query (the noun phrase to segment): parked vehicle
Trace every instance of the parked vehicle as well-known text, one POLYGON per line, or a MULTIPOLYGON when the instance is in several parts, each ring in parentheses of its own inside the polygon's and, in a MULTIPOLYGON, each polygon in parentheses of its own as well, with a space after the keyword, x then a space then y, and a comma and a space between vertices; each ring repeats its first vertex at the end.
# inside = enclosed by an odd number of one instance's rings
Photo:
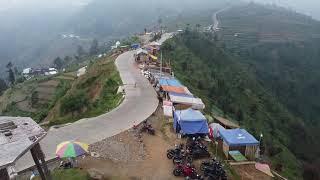
POLYGON ((176 164, 188 163, 192 163, 193 159, 188 153, 187 153, 184 152, 180 153, 180 155, 175 156, 171 159, 173 159, 173 163, 176 164))
POLYGON ((68 169, 73 168, 73 166, 72 162, 68 161, 61 161, 59 167, 60 168, 64 169, 68 169))
POLYGON ((168 149, 167 152, 167 158, 170 159, 171 159, 176 156, 179 156, 183 150, 183 144, 179 144, 181 145, 176 145, 174 149, 168 149))
POLYGON ((198 174, 197 175, 196 169, 192 166, 190 166, 192 165, 188 163, 186 164, 177 164, 174 170, 173 171, 174 176, 182 176, 186 178, 186 179, 195 180, 201 180, 204 178, 198 174))
POLYGON ((188 154, 193 158, 195 159, 207 157, 210 157, 210 154, 206 146, 201 146, 197 145, 195 146, 189 146, 187 149, 188 154))
MULTIPOLYGON (((215 166, 216 162, 217 163, 216 159, 212 158, 213 159, 203 161, 201 162, 200 169, 202 171, 204 171, 204 167, 210 167, 215 166)), ((218 163, 221 167, 221 163, 218 162, 218 163)))
POLYGON ((142 126, 140 130, 140 132, 146 132, 152 135, 155 135, 155 131, 151 124, 148 124, 147 121, 144 121, 142 124, 142 126))
POLYGON ((227 177, 222 165, 222 164, 214 159, 207 161, 203 161, 200 166, 200 170, 203 171, 205 177, 208 177, 209 180, 227 180, 227 177))

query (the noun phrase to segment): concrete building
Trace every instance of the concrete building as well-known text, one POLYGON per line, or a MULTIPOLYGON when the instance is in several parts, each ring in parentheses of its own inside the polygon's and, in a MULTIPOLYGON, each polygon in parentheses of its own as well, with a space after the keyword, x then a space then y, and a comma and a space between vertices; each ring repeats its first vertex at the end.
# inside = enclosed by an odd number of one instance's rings
POLYGON ((50 174, 46 164, 44 155, 42 151, 39 143, 46 135, 46 131, 40 127, 37 123, 30 118, 26 117, 0 117, 0 180, 8 180, 13 178, 17 175, 14 169, 16 161, 20 158, 30 150, 32 156, 34 161, 42 180, 50 179, 50 174))

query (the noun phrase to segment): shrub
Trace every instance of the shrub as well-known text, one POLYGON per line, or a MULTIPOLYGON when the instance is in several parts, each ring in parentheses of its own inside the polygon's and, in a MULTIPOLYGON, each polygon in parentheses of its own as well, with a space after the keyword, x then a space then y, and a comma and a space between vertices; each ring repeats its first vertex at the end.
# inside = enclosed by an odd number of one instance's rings
POLYGON ((78 91, 73 94, 70 94, 65 97, 61 100, 61 103, 60 110, 62 114, 77 112, 78 112, 84 108, 88 103, 88 99, 87 94, 83 91, 78 91))

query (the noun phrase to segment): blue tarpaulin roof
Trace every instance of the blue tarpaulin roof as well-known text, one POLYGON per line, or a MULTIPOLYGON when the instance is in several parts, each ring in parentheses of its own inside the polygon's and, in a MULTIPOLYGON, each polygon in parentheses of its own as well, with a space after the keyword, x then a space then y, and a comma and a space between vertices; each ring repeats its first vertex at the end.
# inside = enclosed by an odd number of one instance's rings
POLYGON ((162 86, 172 86, 179 87, 183 87, 183 86, 178 80, 173 78, 171 79, 160 78, 159 80, 159 84, 162 86))
POLYGON ((235 129, 223 129, 219 131, 221 138, 230 146, 239 146, 254 145, 258 145, 259 143, 253 136, 244 129, 240 129, 239 128, 235 129))
POLYGON ((207 121, 205 117, 200 111, 191 109, 186 109, 188 110, 176 110, 173 115, 174 117, 174 123, 173 125, 175 130, 179 132, 179 131, 183 134, 206 134, 209 132, 208 127, 207 121))

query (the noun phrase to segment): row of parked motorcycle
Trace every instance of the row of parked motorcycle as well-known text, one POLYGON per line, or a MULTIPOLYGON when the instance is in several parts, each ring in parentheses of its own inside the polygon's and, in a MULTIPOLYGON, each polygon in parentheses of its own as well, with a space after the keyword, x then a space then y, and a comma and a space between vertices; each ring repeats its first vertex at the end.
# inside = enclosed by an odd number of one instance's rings
POLYGON ((196 138, 189 139, 184 147, 184 144, 176 145, 174 149, 167 150, 167 158, 172 160, 175 166, 173 173, 174 176, 182 176, 189 180, 201 180, 205 179, 212 180, 226 180, 227 178, 226 174, 223 168, 222 164, 214 159, 203 161, 200 166, 200 170, 203 172, 203 176, 197 173, 196 169, 192 163, 194 159, 206 158, 211 157, 206 145, 202 143, 200 138, 196 139, 196 138))

